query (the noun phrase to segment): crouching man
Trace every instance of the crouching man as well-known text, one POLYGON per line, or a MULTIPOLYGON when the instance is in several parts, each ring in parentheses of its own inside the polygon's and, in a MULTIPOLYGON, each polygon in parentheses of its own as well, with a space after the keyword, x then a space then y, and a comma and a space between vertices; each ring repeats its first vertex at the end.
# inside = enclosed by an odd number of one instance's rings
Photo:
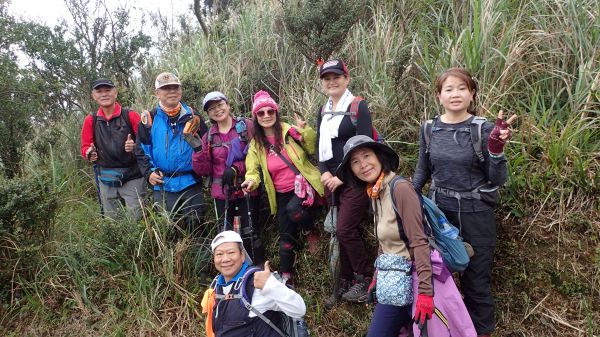
POLYGON ((304 316, 306 309, 304 301, 300 295, 277 280, 270 270, 268 261, 265 262, 265 269, 261 270, 251 266, 251 262, 243 247, 243 242, 239 234, 233 231, 225 231, 218 234, 213 240, 211 244, 216 269, 220 272, 204 295, 202 302, 203 312, 207 314, 206 325, 207 336, 225 337, 230 336, 244 336, 267 337, 280 337, 279 326, 281 319, 281 312, 294 319, 300 319, 304 316))

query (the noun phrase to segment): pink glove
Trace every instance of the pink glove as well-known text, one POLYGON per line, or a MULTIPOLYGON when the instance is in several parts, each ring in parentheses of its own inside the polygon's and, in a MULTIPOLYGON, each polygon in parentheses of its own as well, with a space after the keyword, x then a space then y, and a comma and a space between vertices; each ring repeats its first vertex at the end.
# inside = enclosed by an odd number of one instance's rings
POLYGON ((433 296, 428 295, 424 294, 419 294, 416 303, 416 307, 415 311, 414 322, 418 324, 423 325, 427 319, 431 319, 433 315, 434 309, 433 296))
POLYGON ((497 118, 495 124, 494 128, 490 134, 488 141, 488 150, 491 154, 498 155, 503 153, 503 148, 507 141, 511 138, 512 134, 510 129, 508 128, 510 124, 502 118, 497 118), (500 136, 502 130, 507 130, 508 132, 507 136, 503 140, 500 136))

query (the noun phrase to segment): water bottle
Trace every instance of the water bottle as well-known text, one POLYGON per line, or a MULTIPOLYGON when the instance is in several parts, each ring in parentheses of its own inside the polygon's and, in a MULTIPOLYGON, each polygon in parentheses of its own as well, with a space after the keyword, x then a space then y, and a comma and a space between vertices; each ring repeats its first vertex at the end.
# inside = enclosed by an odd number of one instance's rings
POLYGON ((240 231, 241 223, 241 216, 237 215, 233 217, 233 231, 234 231, 239 234, 241 234, 241 229, 240 231))
POLYGON ((438 221, 442 227, 441 234, 448 238, 455 239, 458 237, 459 233, 457 228, 448 223, 448 221, 444 218, 446 217, 439 217, 438 221))
POLYGON ((296 323, 295 336, 300 337, 308 337, 310 336, 310 332, 306 323, 303 319, 299 319, 294 323, 296 323))

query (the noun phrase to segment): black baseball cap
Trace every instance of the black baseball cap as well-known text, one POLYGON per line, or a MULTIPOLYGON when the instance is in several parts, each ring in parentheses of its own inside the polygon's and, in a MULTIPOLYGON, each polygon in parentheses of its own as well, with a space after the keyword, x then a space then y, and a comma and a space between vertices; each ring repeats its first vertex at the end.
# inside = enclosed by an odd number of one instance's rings
POLYGON ((99 87, 103 86, 108 87, 112 87, 110 88, 116 87, 113 82, 109 79, 107 79, 101 78, 103 79, 98 79, 92 82, 91 89, 93 90, 98 88, 99 87))
POLYGON ((325 74, 329 73, 333 73, 343 75, 347 75, 349 74, 348 69, 344 62, 340 59, 331 59, 333 60, 329 60, 323 64, 320 68, 320 77, 322 78, 325 74))

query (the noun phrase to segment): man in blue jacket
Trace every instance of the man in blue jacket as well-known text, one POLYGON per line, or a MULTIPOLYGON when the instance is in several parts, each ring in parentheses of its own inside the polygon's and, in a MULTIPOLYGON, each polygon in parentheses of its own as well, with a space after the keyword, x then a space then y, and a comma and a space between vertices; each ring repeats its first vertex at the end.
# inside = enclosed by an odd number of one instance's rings
POLYGON ((197 113, 181 101, 182 93, 181 84, 177 76, 171 73, 162 73, 157 76, 155 83, 155 92, 159 101, 157 107, 150 112, 143 111, 138 133, 136 155, 140 169, 146 180, 152 187, 154 201, 160 205, 191 234, 196 237, 201 237, 203 232, 201 227, 204 210, 203 205, 202 179, 195 175, 192 169, 192 153, 201 149, 201 137, 207 130, 207 126, 197 113))

